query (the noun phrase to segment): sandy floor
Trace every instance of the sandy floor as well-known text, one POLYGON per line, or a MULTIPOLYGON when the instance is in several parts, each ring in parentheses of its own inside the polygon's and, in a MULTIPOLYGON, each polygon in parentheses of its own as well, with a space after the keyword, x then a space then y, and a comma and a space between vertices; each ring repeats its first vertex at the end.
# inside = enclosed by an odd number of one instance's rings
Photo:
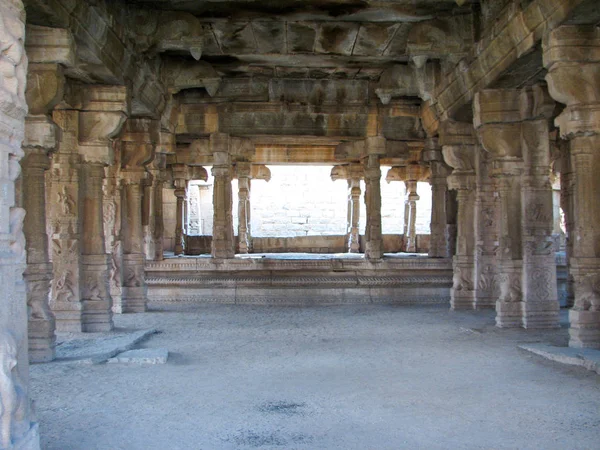
POLYGON ((36 399, 44 449, 298 449, 600 449, 600 378, 591 372, 548 362, 517 349, 516 343, 544 341, 556 344, 566 344, 566 329, 546 333, 495 329, 492 312, 448 312, 446 307, 355 306, 310 308, 247 307, 215 305, 116 317, 118 327, 130 329, 156 327, 163 331, 142 345, 146 347, 166 347, 172 352, 169 364, 141 367, 118 365, 76 366, 54 362, 31 367, 32 396, 36 399))

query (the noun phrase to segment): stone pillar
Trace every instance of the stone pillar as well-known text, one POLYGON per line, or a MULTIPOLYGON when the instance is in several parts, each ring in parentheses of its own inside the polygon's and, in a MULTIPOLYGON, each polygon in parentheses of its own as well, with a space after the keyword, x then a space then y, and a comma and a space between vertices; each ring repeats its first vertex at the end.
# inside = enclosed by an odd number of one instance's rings
POLYGON ((417 192, 417 181, 412 179, 405 181, 406 191, 406 197, 407 199, 405 205, 408 205, 408 209, 405 208, 408 214, 408 219, 405 218, 405 222, 408 226, 405 230, 405 251, 411 253, 417 252, 416 237, 416 217, 417 209, 416 203, 420 198, 417 192))
POLYGON ((251 211, 250 198, 252 165, 248 162, 238 162, 235 168, 238 181, 238 231, 239 253, 245 254, 250 253, 252 248, 251 237, 251 211))
POLYGON ((365 195, 366 219, 366 226, 365 237, 366 241, 365 252, 365 258, 373 260, 383 258, 383 246, 381 216, 381 179, 380 158, 382 154, 385 154, 386 146, 385 138, 381 137, 371 137, 366 139, 365 144, 365 149, 366 157, 364 161, 365 195))
POLYGON ((360 247, 359 223, 360 219, 360 201, 361 191, 360 182, 364 177, 364 169, 362 165, 357 164, 344 165, 334 166, 331 172, 331 177, 332 181, 341 180, 346 180, 348 184, 348 198, 347 225, 348 253, 360 253, 360 247))
POLYGON ((500 252, 498 278, 500 295, 496 305, 497 315, 496 322, 499 327, 549 328, 558 326, 558 300, 555 262, 552 238, 552 192, 550 182, 548 116, 554 108, 553 104, 549 104, 542 88, 538 86, 520 91, 512 90, 485 90, 477 94, 474 101, 475 121, 482 146, 492 154, 493 164, 492 174, 496 179, 500 203, 499 247, 500 252))
POLYGON ((360 199, 361 195, 360 178, 350 178, 348 182, 349 193, 348 204, 349 209, 348 214, 349 218, 348 227, 348 253, 360 253, 360 235, 359 231, 360 221, 360 199))
POLYGON ((175 242, 174 245, 174 255, 182 255, 184 252, 183 227, 184 221, 184 205, 186 201, 187 185, 187 167, 183 164, 174 164, 172 167, 174 184, 175 188, 174 193, 177 199, 176 212, 176 221, 174 237, 175 242))
POLYGON ((214 178, 213 199, 214 216, 213 225, 212 254, 213 258, 233 258, 235 255, 233 233, 232 204, 232 188, 231 184, 232 176, 232 172, 231 157, 229 151, 229 135, 222 133, 216 133, 210 135, 210 148, 213 155, 213 163, 212 174, 214 178))
POLYGON ((53 64, 30 64, 28 72, 28 88, 25 93, 29 110, 25 125, 25 140, 23 144, 25 156, 21 162, 22 170, 21 187, 22 205, 27 213, 27 218, 24 222, 23 231, 25 235, 27 255, 27 268, 24 275, 27 285, 29 356, 30 362, 46 362, 54 359, 55 335, 55 318, 49 307, 50 285, 53 275, 53 271, 49 256, 46 226, 46 172, 50 167, 49 153, 56 148, 56 125, 47 117, 51 110, 62 98, 64 90, 64 77, 59 65, 53 64))
POLYGON ((79 168, 81 156, 78 152, 79 112, 74 110, 54 110, 52 118, 60 129, 57 141, 57 150, 52 156, 50 198, 48 213, 50 223, 53 267, 53 278, 50 304, 56 318, 56 330, 66 332, 83 332, 80 282, 82 278, 81 267, 80 205, 79 198, 79 168))
POLYGON ((122 137, 122 148, 121 173, 123 185, 123 204, 121 233, 123 242, 123 268, 122 309, 124 313, 146 311, 147 299, 147 291, 144 271, 145 257, 143 249, 142 206, 142 184, 147 176, 145 167, 154 157, 155 146, 158 138, 158 122, 148 119, 129 119, 125 125, 125 131, 122 137))
POLYGON ((475 296, 474 285, 474 256, 475 250, 474 227, 475 189, 475 167, 474 163, 475 143, 471 124, 456 122, 445 122, 440 130, 440 145, 442 145, 444 160, 453 169, 452 174, 447 177, 448 189, 456 190, 458 207, 457 224, 456 252, 453 258, 453 285, 451 291, 451 309, 455 310, 468 309, 473 309, 475 296))
POLYGON ((0 164, 0 299, 0 384, 0 395, 2 406, 0 410, 0 449, 39 450, 39 437, 37 425, 32 420, 28 388, 29 382, 27 326, 27 298, 23 274, 26 262, 24 227, 25 210, 15 206, 15 181, 20 172, 19 160, 24 156, 20 147, 24 137, 24 126, 27 107, 25 96, 27 61, 23 46, 25 26, 25 12, 21 0, 7 0, 0 2, 0 59, 2 70, 0 80, 0 164))
POLYGON ((127 104, 127 93, 125 87, 115 87, 100 86, 86 89, 92 93, 94 98, 101 99, 102 105, 92 103, 79 113, 79 150, 82 160, 80 168, 80 179, 85 181, 80 185, 80 200, 82 211, 80 225, 81 247, 81 271, 82 331, 99 332, 108 331, 113 328, 112 313, 112 300, 109 287, 110 271, 110 257, 106 254, 104 224, 103 190, 105 167, 114 163, 114 156, 112 140, 120 132, 126 118, 127 104), (92 110, 99 106, 98 110, 92 110))
POLYGON ((598 196, 600 189, 600 108, 600 30, 593 26, 563 26, 553 30, 543 41, 544 64, 548 71, 546 78, 551 97, 567 106, 554 122, 559 127, 561 138, 570 140, 570 151, 574 182, 573 203, 573 227, 569 237, 572 241, 572 253, 570 257, 570 270, 574 280, 575 294, 574 307, 569 311, 570 329, 570 346, 600 348, 600 203, 598 196))
POLYGON ((109 256, 110 260, 109 277, 109 290, 113 304, 112 309, 113 313, 122 313, 122 259, 123 255, 122 251, 121 228, 122 207, 121 178, 120 171, 121 142, 115 142, 115 161, 112 165, 105 167, 105 176, 103 189, 104 197, 103 201, 104 213, 105 251, 109 256))
POLYGON ((524 88, 520 93, 520 110, 523 121, 521 126, 524 169, 522 184, 522 215, 523 263, 523 310, 522 315, 524 328, 559 328, 559 307, 553 232, 554 219, 552 186, 550 179, 550 146, 549 123, 556 105, 550 98, 545 87, 535 85, 531 88, 524 88))
POLYGON ((432 206, 430 230, 430 242, 429 257, 445 258, 450 256, 449 252, 446 229, 447 227, 447 198, 448 194, 447 177, 451 171, 449 167, 444 163, 442 151, 436 139, 432 137, 426 141, 426 146, 423 152, 423 157, 424 161, 429 162, 431 173, 432 199, 432 206))
POLYGON ((482 148, 478 146, 475 156, 477 179, 475 215, 476 237, 477 242, 475 260, 476 267, 475 300, 475 309, 493 309, 496 305, 496 301, 499 296, 497 282, 497 262, 499 244, 498 239, 498 224, 500 220, 497 190, 492 177, 492 159, 490 154, 482 148))
POLYGON ((165 180, 166 160, 166 155, 157 152, 154 159, 148 167, 148 172, 150 173, 149 182, 145 187, 144 195, 146 207, 144 213, 144 248, 146 260, 159 261, 163 259, 163 236, 164 232, 163 215, 163 185, 165 180))

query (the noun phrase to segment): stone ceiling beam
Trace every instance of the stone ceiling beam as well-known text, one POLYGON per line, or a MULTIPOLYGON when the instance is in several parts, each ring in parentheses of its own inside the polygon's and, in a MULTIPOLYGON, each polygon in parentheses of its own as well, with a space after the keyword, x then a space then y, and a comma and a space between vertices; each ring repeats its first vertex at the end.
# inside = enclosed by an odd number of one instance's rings
POLYGON ((486 34, 477 45, 476 53, 471 61, 464 60, 444 78, 444 82, 437 87, 435 94, 435 105, 439 119, 445 120, 453 117, 466 105, 472 101, 475 93, 492 85, 520 59, 538 47, 543 35, 566 21, 574 20, 578 23, 597 23, 600 18, 596 0, 533 0, 523 7, 515 4, 513 8, 506 8, 498 19, 496 27, 489 27, 486 34))

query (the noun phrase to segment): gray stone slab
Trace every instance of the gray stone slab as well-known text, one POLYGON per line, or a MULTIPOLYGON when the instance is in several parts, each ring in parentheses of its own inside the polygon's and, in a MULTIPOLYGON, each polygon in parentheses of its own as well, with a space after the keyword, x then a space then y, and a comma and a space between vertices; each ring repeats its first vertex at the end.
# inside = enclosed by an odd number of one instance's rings
POLYGON ((159 348, 150 348, 148 349, 136 349, 127 351, 119 354, 107 361, 109 363, 146 364, 154 365, 157 364, 166 364, 169 353, 167 349, 159 348))
POLYGON ((549 360, 565 364, 580 366, 600 374, 600 350, 584 348, 558 347, 540 343, 528 344, 518 345, 519 348, 543 357, 549 360))
POLYGON ((77 339, 67 340, 56 347, 57 361, 68 362, 73 362, 81 364, 97 364, 105 362, 110 358, 116 355, 132 349, 137 344, 151 335, 159 331, 155 329, 148 329, 129 333, 115 334, 103 334, 95 338, 77 339))

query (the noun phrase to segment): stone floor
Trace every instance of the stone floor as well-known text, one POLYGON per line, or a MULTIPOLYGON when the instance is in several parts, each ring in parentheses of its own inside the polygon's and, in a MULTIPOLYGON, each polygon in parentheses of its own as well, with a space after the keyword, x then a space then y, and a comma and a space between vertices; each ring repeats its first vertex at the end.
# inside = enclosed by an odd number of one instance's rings
POLYGON ((308 308, 251 307, 215 305, 173 309, 115 317, 121 331, 155 327, 163 332, 142 343, 143 347, 169 349, 168 364, 148 366, 112 364, 78 366, 56 362, 31 367, 32 396, 36 399, 44 448, 50 449, 311 449, 593 449, 600 444, 600 378, 592 372, 551 362, 518 349, 517 344, 536 342, 564 345, 567 340, 566 329, 544 332, 495 329, 491 312, 449 312, 446 307, 396 307, 379 305, 308 308))

